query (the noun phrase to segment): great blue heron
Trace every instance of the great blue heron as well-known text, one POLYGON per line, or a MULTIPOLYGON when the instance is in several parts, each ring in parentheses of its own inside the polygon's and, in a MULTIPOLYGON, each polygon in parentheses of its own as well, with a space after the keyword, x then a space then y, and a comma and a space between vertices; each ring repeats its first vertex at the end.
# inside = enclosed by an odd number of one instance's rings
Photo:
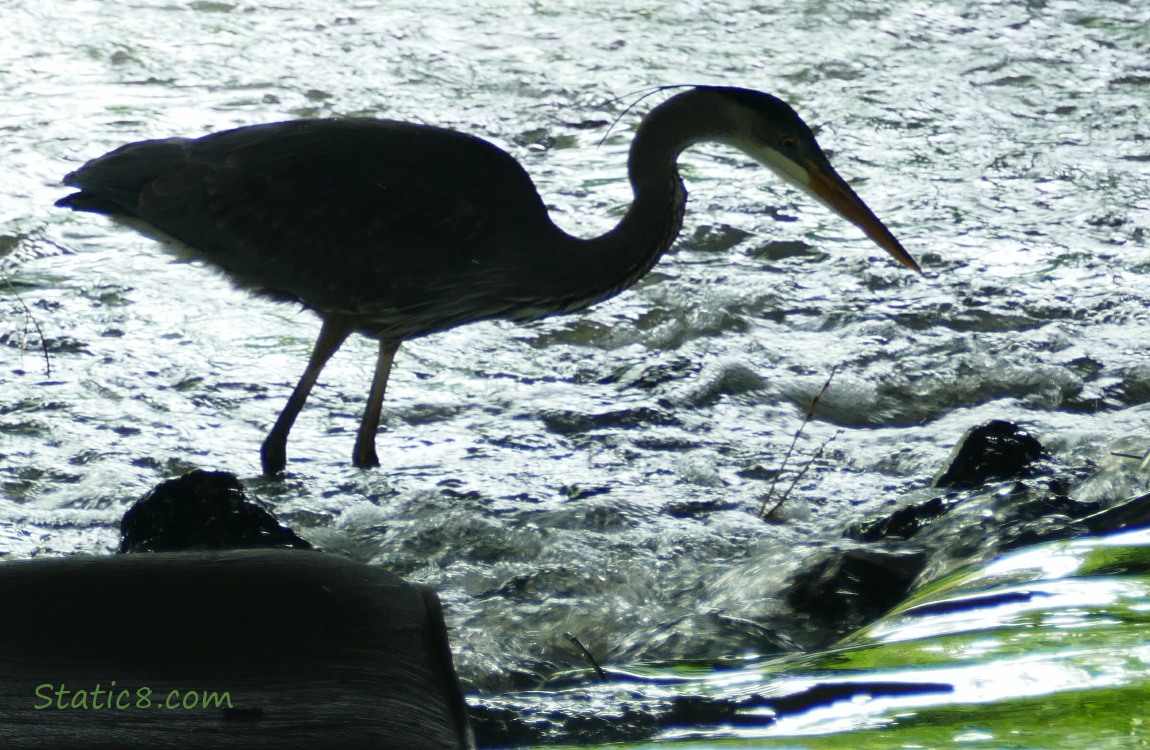
POLYGON ((359 467, 378 466, 375 442, 385 389, 395 352, 403 341, 479 320, 504 319, 522 322, 580 310, 627 289, 649 271, 680 233, 687 195, 676 165, 681 152, 698 142, 717 142, 739 149, 856 226, 904 265, 918 271, 915 261, 832 167, 806 124, 789 105, 769 94, 739 88, 702 86, 679 92, 651 110, 640 122, 630 148, 627 168, 635 199, 615 229, 593 239, 574 238, 555 226, 529 175, 509 154, 481 138, 433 126, 369 119, 308 120, 243 127, 194 139, 176 138, 132 143, 91 161, 63 180, 80 191, 59 200, 57 206, 111 215, 151 235, 169 238, 219 269, 238 286, 273 299, 300 303, 318 313, 323 324, 307 367, 261 448, 262 467, 269 476, 285 469, 287 435, 325 363, 353 331, 377 338, 379 352, 369 398, 356 438, 352 461, 359 467))

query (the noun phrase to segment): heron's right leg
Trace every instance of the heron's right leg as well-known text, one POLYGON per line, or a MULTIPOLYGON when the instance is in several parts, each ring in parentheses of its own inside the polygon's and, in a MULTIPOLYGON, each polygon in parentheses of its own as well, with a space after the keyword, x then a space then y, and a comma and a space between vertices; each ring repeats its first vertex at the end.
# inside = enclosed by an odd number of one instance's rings
POLYGON ((334 316, 322 316, 322 327, 305 370, 261 448, 261 458, 264 474, 269 476, 283 471, 286 465, 286 446, 288 435, 320 373, 328 361, 352 332, 352 327, 346 319, 334 316))
POLYGON ((353 454, 353 464, 360 468, 371 468, 379 465, 375 447, 375 440, 381 416, 382 405, 393 360, 402 340, 388 340, 380 339, 379 350, 374 378, 368 400, 357 436, 353 454))

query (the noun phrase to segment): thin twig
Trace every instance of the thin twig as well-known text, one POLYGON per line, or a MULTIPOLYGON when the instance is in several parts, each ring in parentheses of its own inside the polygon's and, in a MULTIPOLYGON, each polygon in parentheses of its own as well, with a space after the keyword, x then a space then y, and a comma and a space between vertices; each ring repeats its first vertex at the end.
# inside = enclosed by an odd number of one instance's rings
POLYGON ((52 373, 50 355, 44 334, 37 320, 15 287, 11 282, 7 275, 0 272, 0 276, 23 310, 28 321, 30 321, 39 336, 41 348, 45 362, 46 376, 50 377, 52 373))
POLYGON ((1138 469, 1139 471, 1143 471, 1150 467, 1150 451, 1140 454, 1133 454, 1117 451, 1111 451, 1110 455, 1120 458, 1132 459, 1140 462, 1138 469))
MULTIPOLYGON (((825 382, 819 391, 812 399, 803 420, 795 434, 779 468, 774 477, 771 484, 763 498, 758 514, 760 519, 766 519, 768 515, 775 512, 785 501, 797 482, 806 473, 817 454, 808 461, 796 479, 769 512, 765 508, 772 497, 783 473, 807 424, 813 420, 817 406, 828 389, 838 369, 838 365, 834 365, 831 370, 825 382)), ((819 452, 825 447, 825 443, 820 447, 819 452)))
POLYGON ((798 483, 805 475, 811 467, 821 456, 828 445, 844 432, 840 429, 822 443, 811 456, 803 467, 798 473, 779 499, 775 504, 762 518, 769 517, 779 510, 786 501, 798 483))
POLYGON ((600 681, 607 682, 608 678, 604 671, 590 652, 578 638, 572 632, 564 632, 565 637, 575 645, 590 664, 596 673, 600 681))

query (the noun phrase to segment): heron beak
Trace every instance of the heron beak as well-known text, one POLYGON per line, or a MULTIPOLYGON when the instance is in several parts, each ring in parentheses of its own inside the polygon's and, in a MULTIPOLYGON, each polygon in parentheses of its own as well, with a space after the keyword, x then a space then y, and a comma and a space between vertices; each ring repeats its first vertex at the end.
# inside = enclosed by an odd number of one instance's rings
POLYGON ((805 170, 807 179, 805 186, 809 193, 837 214, 861 229, 868 237, 906 267, 921 274, 921 268, 886 227, 865 204, 852 189, 828 164, 824 166, 808 163, 805 170))

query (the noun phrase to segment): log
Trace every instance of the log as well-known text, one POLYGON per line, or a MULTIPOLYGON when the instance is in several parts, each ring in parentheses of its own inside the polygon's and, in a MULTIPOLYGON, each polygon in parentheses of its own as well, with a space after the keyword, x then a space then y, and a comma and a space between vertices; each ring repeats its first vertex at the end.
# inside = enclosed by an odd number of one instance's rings
POLYGON ((24 559, 0 563, 0 749, 222 748, 438 750, 473 747, 465 705, 451 659, 439 600, 431 589, 409 584, 382 570, 328 554, 277 549, 24 559))

